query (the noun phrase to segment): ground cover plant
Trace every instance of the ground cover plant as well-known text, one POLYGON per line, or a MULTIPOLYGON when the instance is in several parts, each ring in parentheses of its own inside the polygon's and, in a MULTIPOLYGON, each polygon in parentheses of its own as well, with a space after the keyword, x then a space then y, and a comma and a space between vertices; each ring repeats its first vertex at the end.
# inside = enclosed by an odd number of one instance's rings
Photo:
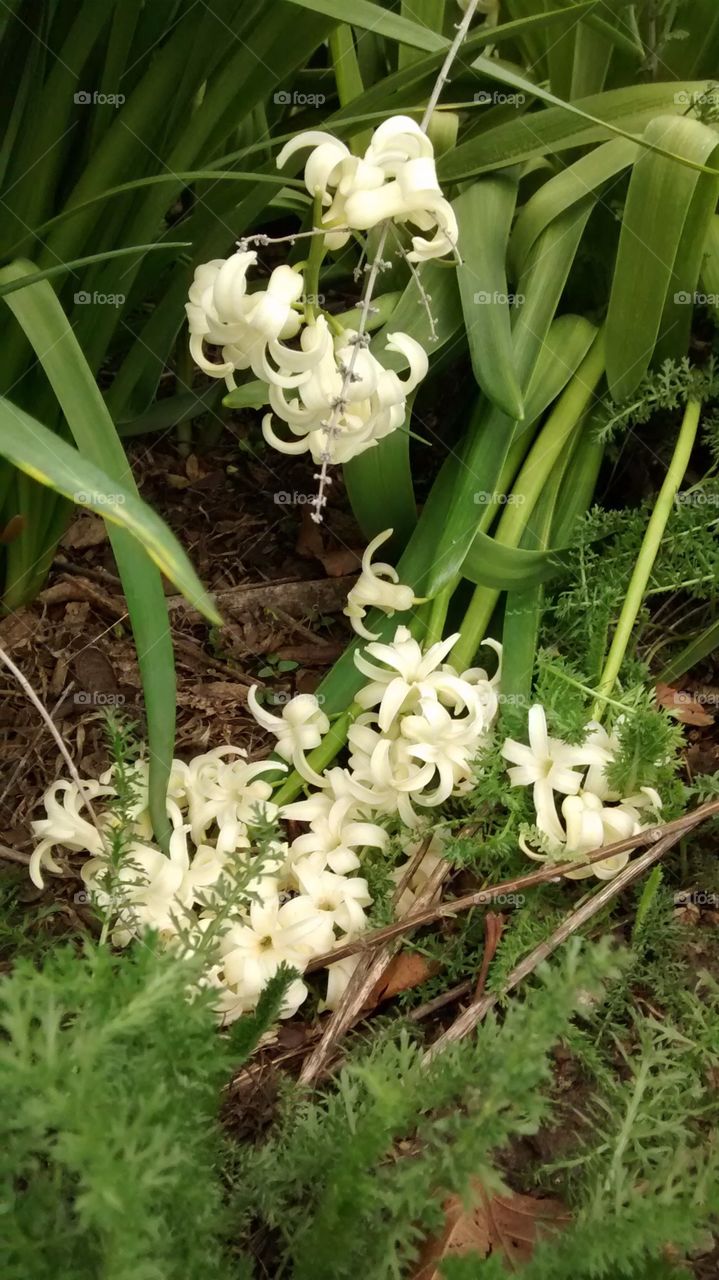
POLYGON ((7 7, 0 43, 7 107, 3 154, 3 386, 0 419, 1 662, 6 680, 0 1067, 6 1099, 2 1169, 8 1275, 395 1277, 711 1277, 719 1257, 715 1094, 719 1067, 716 684, 719 229, 719 18, 712 0, 461 0, 313 0, 76 6, 19 2, 7 7))

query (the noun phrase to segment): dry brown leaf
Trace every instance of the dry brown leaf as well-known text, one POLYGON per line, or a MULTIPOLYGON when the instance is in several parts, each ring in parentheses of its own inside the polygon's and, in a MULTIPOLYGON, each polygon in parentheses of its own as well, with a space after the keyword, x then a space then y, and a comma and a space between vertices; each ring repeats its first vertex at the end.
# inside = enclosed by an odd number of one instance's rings
POLYGON ((669 684, 661 683, 656 684, 655 694, 658 705, 668 710, 673 717, 685 724, 697 726, 708 726, 714 723, 714 716, 707 712, 703 704, 688 692, 679 690, 669 684))
POLYGON ((72 521, 61 541, 60 545, 67 549, 86 549, 98 546, 107 540, 107 531, 104 520, 100 516, 94 515, 82 514, 72 521))
POLYGON ((5 525, 0 532, 0 544, 4 545, 8 545, 20 536, 27 524, 26 517, 20 514, 15 514, 5 525))
POLYGON ((515 1271, 519 1265, 529 1260, 537 1243, 553 1233, 563 1229, 571 1222, 570 1213, 561 1201, 514 1194, 488 1196, 477 1179, 471 1188, 475 1203, 474 1209, 467 1210, 458 1196, 449 1197, 444 1205, 445 1227, 441 1234, 426 1242, 413 1280, 441 1280, 440 1266, 449 1256, 461 1256, 474 1251, 484 1259, 492 1253, 501 1253, 509 1272, 515 1271))
POLYGON ((301 510, 300 526, 295 546, 296 553, 303 558, 322 560, 324 553, 324 545, 320 526, 312 520, 312 509, 308 506, 303 506, 301 510))
POLYGON ((337 547, 319 556, 319 557, 329 577, 339 577, 358 572, 361 564, 361 553, 346 547, 337 547))
POLYGON ((404 991, 418 986, 437 971, 439 966, 431 963, 419 953, 410 951, 402 951, 392 961, 368 999, 367 1008, 372 1010, 380 1003, 392 998, 404 991))

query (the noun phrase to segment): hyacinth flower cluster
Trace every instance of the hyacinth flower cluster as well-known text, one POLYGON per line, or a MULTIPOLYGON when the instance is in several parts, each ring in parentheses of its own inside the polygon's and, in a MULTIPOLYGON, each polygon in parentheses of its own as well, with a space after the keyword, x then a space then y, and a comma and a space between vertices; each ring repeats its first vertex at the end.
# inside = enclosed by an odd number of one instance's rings
MULTIPOLYGON (((53 854, 57 847, 87 854, 81 873, 89 898, 112 923, 112 941, 121 946, 152 929, 163 945, 203 951, 206 985, 212 988, 219 1018, 226 1023, 255 1007, 262 989, 283 963, 302 974, 315 957, 363 934, 372 898, 362 864, 369 853, 390 858, 394 834, 408 858, 389 872, 399 882, 427 831, 436 834, 394 907, 406 914, 443 852, 437 824, 446 801, 481 785, 483 755, 491 743, 500 701, 501 645, 486 640, 499 656, 494 676, 477 667, 459 673, 447 659, 459 635, 423 646, 403 624, 397 627, 391 642, 380 641, 363 626, 364 611, 372 606, 389 615, 410 608, 414 598, 390 566, 373 563, 372 554, 392 533, 387 529, 368 546, 359 580, 350 592, 346 612, 368 643, 353 655, 365 682, 356 697, 359 710, 349 728, 346 760, 317 772, 308 756, 320 746, 332 726, 315 694, 297 694, 278 713, 262 704, 257 687, 250 689, 247 703, 257 723, 275 739, 271 757, 251 762, 241 746, 220 746, 172 767, 166 804, 172 830, 167 855, 153 841, 148 809, 146 764, 133 765, 132 802, 125 812, 126 842, 120 862, 111 863, 111 837, 118 818, 114 770, 80 784, 60 779, 45 794, 45 816, 32 825, 37 842, 29 870, 34 883, 43 887, 43 871, 63 872, 53 854), (277 782, 291 767, 305 784, 304 797, 280 805, 273 799, 277 782), (101 811, 97 825, 84 813, 88 800, 101 811)), ((612 787, 607 774, 620 749, 617 737, 590 721, 583 742, 574 746, 549 735, 544 708, 535 704, 528 713, 528 745, 509 738, 501 746, 511 786, 532 786, 536 823, 517 842, 530 857, 550 862, 571 861, 642 830, 661 808, 660 797, 649 787, 623 799, 612 787)), ((351 955, 328 966, 325 1007, 336 1007, 358 961, 351 955)), ((622 853, 565 874, 609 879, 624 866, 629 855, 622 853)), ((299 976, 288 989, 282 1014, 292 1016, 307 997, 308 988, 299 976)))
MULTIPOLYGON (((44 870, 62 872, 52 852, 58 847, 88 855, 80 873, 91 901, 112 921, 112 941, 122 946, 151 929, 163 945, 188 948, 212 940, 204 982, 213 988, 218 1015, 227 1022, 254 1007, 263 987, 283 962, 302 974, 311 959, 364 932, 372 899, 362 868, 364 851, 389 852, 391 831, 405 832, 402 842, 410 858, 416 840, 448 798, 473 787, 477 761, 488 744, 498 709, 499 668, 491 679, 479 667, 460 674, 445 660, 458 636, 424 647, 401 625, 390 644, 372 641, 354 659, 366 681, 357 698, 363 709, 350 729, 347 763, 316 772, 307 758, 331 728, 317 696, 300 693, 278 713, 262 705, 256 686, 249 691, 248 706, 259 724, 274 737, 274 756, 250 763, 243 747, 221 745, 186 762, 173 762, 166 806, 172 829, 167 856, 154 844, 148 812, 146 764, 133 766, 133 801, 124 818, 130 829, 119 866, 111 867, 110 838, 117 819, 114 770, 81 784, 60 779, 45 794, 45 816, 32 824, 37 843, 29 869, 33 881, 42 888, 44 870), (273 783, 291 767, 305 780, 307 795, 280 807, 273 799, 273 783), (97 826, 82 812, 88 798, 101 810, 97 826), (303 829, 292 840, 284 839, 279 825, 288 822, 303 829), (258 824, 270 825, 274 835, 262 844, 255 839, 258 824)), ((361 597, 364 605, 390 612, 401 607, 409 588, 394 582, 395 594, 388 596, 385 577, 372 573, 371 551, 361 597)), ((399 909, 406 911, 439 857, 436 839, 402 891, 399 909)), ((352 956, 328 967, 326 1005, 333 1008, 357 963, 352 956)), ((292 1015, 308 995, 305 983, 298 977, 286 992, 284 1016, 292 1015)), ((407 862, 392 872, 401 879, 407 862)))
MULTIPOLYGON (((257 267, 257 253, 241 240, 236 254, 197 267, 186 306, 192 359, 205 373, 235 388, 235 374, 249 370, 267 386, 267 411, 261 428, 268 444, 287 455, 309 452, 316 463, 344 464, 374 446, 404 423, 407 399, 427 374, 428 358, 422 344, 405 332, 387 332, 383 348, 401 357, 406 373, 387 368, 372 350, 363 323, 359 329, 344 328, 336 317, 322 313, 306 290, 309 264, 276 266, 264 288, 253 288, 247 274, 257 267), (219 351, 219 360, 211 359, 207 347, 219 351)), ((344 143, 323 130, 300 133, 280 151, 276 161, 281 168, 296 152, 309 150, 303 177, 317 209, 313 238, 321 237, 321 250, 340 248, 354 232, 366 232, 379 225, 405 224, 433 236, 414 235, 407 259, 412 264, 457 253, 457 220, 437 181, 432 142, 415 121, 399 115, 381 123, 363 157, 353 155, 344 143)))
MULTIPOLYGON (((638 793, 623 798, 610 785, 606 771, 616 761, 620 746, 618 737, 591 720, 587 725, 584 740, 580 745, 572 745, 549 735, 544 707, 536 703, 530 708, 528 716, 528 745, 509 738, 503 743, 502 754, 511 765, 508 770, 511 786, 532 786, 536 823, 532 832, 519 838, 520 847, 532 858, 554 862, 578 860, 605 846, 631 837, 655 822, 662 807, 661 797, 652 787, 641 787, 638 793)), ((630 855, 626 851, 566 873, 568 878, 580 879, 593 875, 602 880, 609 880, 626 865, 630 855)))

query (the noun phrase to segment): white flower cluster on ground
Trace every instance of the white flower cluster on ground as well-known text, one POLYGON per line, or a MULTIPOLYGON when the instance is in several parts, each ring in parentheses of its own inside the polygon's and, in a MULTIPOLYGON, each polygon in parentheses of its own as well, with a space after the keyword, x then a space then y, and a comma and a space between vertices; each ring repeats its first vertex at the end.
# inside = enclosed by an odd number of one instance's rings
MULTIPOLYGON (((46 816, 32 824, 37 843, 31 862, 30 877, 42 888, 43 869, 61 872, 52 852, 57 846, 89 855, 80 872, 90 899, 112 922, 112 940, 120 946, 152 928, 166 945, 188 948, 203 940, 212 958, 204 981, 215 990, 217 1011, 226 1022, 255 1006, 261 990, 283 962, 302 973, 313 958, 362 933, 372 899, 362 871, 363 850, 389 850, 388 826, 430 827, 431 810, 473 786, 477 757, 488 743, 497 711, 499 671, 491 680, 481 668, 459 674, 445 659, 457 635, 424 648, 400 625, 391 643, 372 642, 354 657, 358 668, 368 679, 357 698, 363 710, 349 730, 349 762, 316 772, 306 754, 320 746, 331 725, 315 695, 298 694, 278 714, 263 706, 254 687, 247 698, 254 717, 275 739, 275 757, 249 763, 243 748, 223 745, 172 767, 166 807, 172 828, 168 857, 153 842, 148 810, 147 765, 133 766, 129 826, 120 858, 113 863, 111 836, 118 819, 113 771, 79 785, 62 779, 45 795, 46 816), (308 784, 306 797, 280 806, 273 800, 273 786, 291 765, 308 784), (301 824, 304 830, 288 843, 279 836, 257 841, 255 828, 280 821, 301 824), (98 827, 83 812, 87 798, 99 809, 98 827)), ((328 968, 327 1006, 334 1006, 357 962, 351 957, 328 968)), ((401 893, 400 909, 406 909, 438 858, 436 842, 401 893)), ((391 612, 402 604, 378 576, 376 591, 364 590, 363 602, 391 612)), ((299 977, 287 992, 283 1014, 292 1015, 307 996, 307 987, 299 977)), ((406 851, 412 852, 411 836, 405 836, 406 851)))
MULTIPOLYGON (((512 786, 532 786, 536 816, 535 841, 520 837, 520 845, 530 857, 541 860, 562 861, 581 860, 584 856, 605 846, 631 837, 655 821, 662 803, 658 793, 651 787, 642 787, 638 793, 624 798, 610 787, 606 771, 616 758, 620 742, 597 723, 589 722, 583 744, 573 745, 549 736, 544 708, 536 703, 529 709, 528 722, 529 746, 508 738, 502 748, 503 755, 510 762, 509 775, 512 786), (557 796, 563 796, 558 814, 557 796)), ((600 879, 610 879, 627 864, 629 852, 622 852, 565 874, 570 878, 583 878, 593 875, 600 879)))
MULTIPOLYGON (((373 639, 353 657, 365 681, 357 695, 345 766, 321 748, 332 726, 317 695, 298 694, 278 713, 263 706, 256 686, 249 691, 248 702, 256 721, 275 738, 273 756, 251 763, 241 746, 219 746, 186 762, 173 761, 167 800, 171 831, 167 856, 154 842, 148 811, 147 764, 132 765, 128 803, 126 788, 122 841, 115 840, 120 808, 113 771, 80 784, 60 779, 45 794, 45 816, 32 824, 37 843, 29 870, 34 883, 43 888, 43 869, 62 872, 52 853, 58 847, 87 854, 81 873, 89 897, 104 915, 117 946, 152 929, 163 944, 187 950, 201 947, 206 963, 204 983, 213 989, 218 1015, 226 1022, 255 1007, 261 991, 283 963, 303 974, 312 960, 365 931, 372 897, 362 870, 366 850, 390 856, 390 832, 398 832, 408 861, 390 871, 398 886, 396 910, 406 913, 443 853, 436 826, 443 804, 481 784, 481 759, 491 741, 499 705, 502 647, 490 640, 500 660, 493 678, 479 667, 459 673, 447 660, 458 634, 424 646, 401 624, 390 643, 373 639), (275 793, 291 766, 305 783, 305 797, 279 805, 275 793), (407 885, 402 880, 420 840, 434 827, 434 839, 407 885), (302 831, 285 840, 280 823, 300 824, 302 831)), ((573 860, 639 832, 662 806, 659 796, 650 787, 624 799, 612 789, 606 773, 620 749, 617 738, 592 721, 581 744, 575 746, 549 736, 543 706, 533 705, 528 716, 528 745, 508 738, 501 747, 512 786, 532 786, 537 824, 518 841, 528 856, 553 862, 573 860)), ((372 606, 388 614, 409 609, 415 598, 389 565, 372 565, 372 553, 390 534, 389 529, 370 542, 346 611, 365 637, 364 610, 372 606)), ((328 966, 325 1007, 335 1007, 358 961, 352 955, 328 966)), ((622 853, 565 874, 608 879, 624 866, 629 854, 622 853)), ((293 1015, 309 992, 300 976, 287 990, 283 1014, 293 1015)))
MULTIPOLYGON (((405 332, 387 332, 384 350, 400 355, 408 370, 403 376, 385 366, 369 347, 366 333, 343 327, 335 317, 327 317, 305 293, 305 275, 300 266, 280 265, 273 270, 264 288, 248 290, 248 271, 257 266, 257 254, 240 242, 239 250, 228 259, 216 259, 196 267, 186 306, 192 358, 203 371, 235 388, 235 373, 248 370, 266 384, 269 409, 263 420, 263 433, 270 446, 286 454, 310 453, 315 462, 345 463, 367 451, 404 423, 407 398, 427 374, 428 358, 422 344, 405 332), (210 359, 205 346, 220 349, 221 361, 210 359), (273 419, 279 419, 290 433, 278 434, 273 419)), ((414 120, 400 115, 382 123, 374 132, 364 157, 354 156, 345 144, 324 131, 302 132, 284 147, 276 160, 281 167, 296 151, 311 149, 304 168, 307 190, 324 206, 320 233, 328 249, 342 246, 353 231, 366 231, 391 219, 434 234, 430 240, 415 234, 408 260, 419 263, 457 250, 457 220, 437 181, 432 142, 414 120)))

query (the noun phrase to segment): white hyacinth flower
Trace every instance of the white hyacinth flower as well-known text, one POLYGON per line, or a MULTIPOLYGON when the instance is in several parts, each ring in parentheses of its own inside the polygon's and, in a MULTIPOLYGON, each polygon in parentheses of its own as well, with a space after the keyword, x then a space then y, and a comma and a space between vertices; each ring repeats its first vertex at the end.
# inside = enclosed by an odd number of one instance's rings
POLYGON ((295 354, 282 343, 296 336, 302 324, 302 317, 294 307, 305 291, 302 273, 284 263, 272 272, 265 288, 252 293, 247 292, 247 271, 258 262, 255 251, 239 251, 226 260, 217 259, 197 267, 186 307, 190 336, 190 352, 197 365, 211 377, 224 378, 229 388, 234 387, 234 371, 251 368, 256 377, 268 380, 275 371, 269 361, 269 355, 278 367, 295 354), (213 363, 205 354, 205 344, 221 348, 223 363, 213 363))
POLYGON ((360 955, 349 955, 327 967, 327 991, 325 1001, 319 1006, 320 1011, 327 1010, 334 1011, 338 1006, 348 986, 360 959, 360 955))
POLYGON ((283 962, 302 973, 311 957, 333 946, 334 934, 331 920, 323 913, 318 913, 313 903, 306 897, 297 897, 281 905, 278 898, 251 904, 247 916, 247 923, 233 922, 220 939, 224 982, 254 1002, 283 962))
POLYGON ((91 858, 81 869, 81 876, 94 903, 101 909, 112 912, 117 922, 113 932, 113 940, 118 945, 124 946, 148 929, 155 929, 166 939, 173 935, 187 917, 194 900, 194 888, 189 877, 189 860, 185 829, 179 828, 171 836, 169 857, 156 847, 138 843, 130 845, 118 870, 110 872, 107 857, 91 858))
POLYGON ((432 689, 431 679, 459 637, 459 632, 434 644, 425 652, 406 626, 399 626, 391 644, 376 642, 368 644, 365 651, 354 653, 355 666, 371 681, 357 694, 357 701, 365 710, 379 706, 377 714, 381 730, 387 731, 400 713, 414 708, 424 693, 432 689), (366 655, 378 661, 370 662, 366 655))
POLYGON ((218 828, 217 848, 221 852, 232 852, 246 842, 247 829, 257 821, 258 813, 270 822, 277 816, 277 806, 271 803, 272 787, 261 775, 287 769, 285 764, 271 761, 248 762, 245 749, 229 746, 222 746, 194 759, 190 764, 187 784, 192 841, 197 845, 206 843, 206 834, 215 824, 218 828))
POLYGON ((51 785, 44 794, 43 800, 47 817, 31 822, 32 835, 39 840, 31 856, 29 871, 32 882, 40 889, 44 888, 42 870, 45 865, 55 874, 61 874, 61 869, 52 857, 51 851, 57 844, 74 851, 82 851, 98 856, 104 848, 103 836, 92 822, 82 816, 80 811, 88 797, 91 801, 102 795, 111 793, 112 789, 95 780, 83 782, 82 794, 76 783, 61 779, 51 785))
POLYGON ((394 529, 388 529, 377 535, 367 546, 362 558, 362 571, 357 581, 350 590, 347 597, 347 604, 343 612, 349 618, 356 633, 368 641, 378 640, 379 634, 367 631, 363 621, 368 608, 378 608, 391 616, 397 611, 403 612, 411 608, 415 601, 413 589, 399 582, 399 575, 393 566, 383 563, 372 563, 372 557, 376 550, 392 536, 394 529))
POLYGON ((413 236, 413 250, 408 256, 411 261, 423 261, 455 251, 458 235, 457 223, 453 210, 442 194, 436 174, 432 142, 416 121, 406 116, 396 116, 382 122, 375 131, 363 158, 354 157, 344 143, 324 131, 308 131, 301 133, 281 150, 277 158, 277 165, 282 168, 290 156, 307 147, 313 148, 305 164, 305 185, 311 195, 321 194, 324 210, 323 226, 329 227, 328 247, 338 248, 348 240, 350 229, 367 231, 390 217, 400 222, 409 221, 423 231, 436 230, 433 240, 413 236))
POLYGON ((286 703, 280 716, 271 713, 257 701, 257 686, 252 686, 248 693, 248 706, 257 722, 276 737, 275 751, 285 760, 291 762, 296 771, 307 780, 321 786, 323 781, 310 767, 304 754, 318 747, 330 726, 329 719, 322 710, 316 696, 312 694, 299 694, 286 703))
MULTIPOLYGON (((388 836, 381 826, 359 819, 356 798, 349 793, 339 797, 322 790, 303 800, 282 807, 281 816, 285 819, 309 823, 310 831, 297 837, 291 844, 291 856, 294 862, 299 859, 312 858, 314 864, 340 874, 346 874, 361 866, 356 850, 366 847, 387 848, 388 836)), ((332 770, 333 775, 343 771, 332 770)))
POLYGON ((267 443, 280 452, 296 455, 309 451, 316 462, 320 462, 326 452, 333 463, 344 463, 373 447, 403 423, 406 413, 406 399, 428 372, 428 357, 422 345, 405 333, 387 334, 385 349, 401 354, 407 362, 409 372, 402 379, 395 371, 386 369, 369 349, 360 348, 353 359, 353 348, 357 336, 354 331, 347 330, 336 337, 333 345, 325 345, 309 374, 296 384, 296 398, 288 398, 283 384, 270 378, 269 401, 272 409, 298 439, 286 440, 277 435, 270 413, 263 418, 262 430, 267 443), (345 372, 353 360, 353 378, 345 387, 345 372), (327 431, 328 421, 335 423, 332 432, 327 431))
POLYGON ((561 844, 564 835, 555 809, 554 792, 566 795, 576 795, 582 785, 583 777, 578 770, 593 764, 603 765, 605 761, 604 749, 600 744, 585 743, 580 746, 573 746, 548 735, 545 711, 539 703, 529 708, 528 719, 529 746, 507 738, 500 752, 513 765, 508 770, 511 786, 532 786, 538 827, 551 840, 561 844))
POLYGON ((366 919, 364 908, 372 904, 366 878, 341 875, 313 866, 311 860, 303 859, 295 865, 295 874, 300 892, 310 901, 318 914, 330 922, 333 932, 336 926, 346 937, 355 937, 366 928, 366 919))

